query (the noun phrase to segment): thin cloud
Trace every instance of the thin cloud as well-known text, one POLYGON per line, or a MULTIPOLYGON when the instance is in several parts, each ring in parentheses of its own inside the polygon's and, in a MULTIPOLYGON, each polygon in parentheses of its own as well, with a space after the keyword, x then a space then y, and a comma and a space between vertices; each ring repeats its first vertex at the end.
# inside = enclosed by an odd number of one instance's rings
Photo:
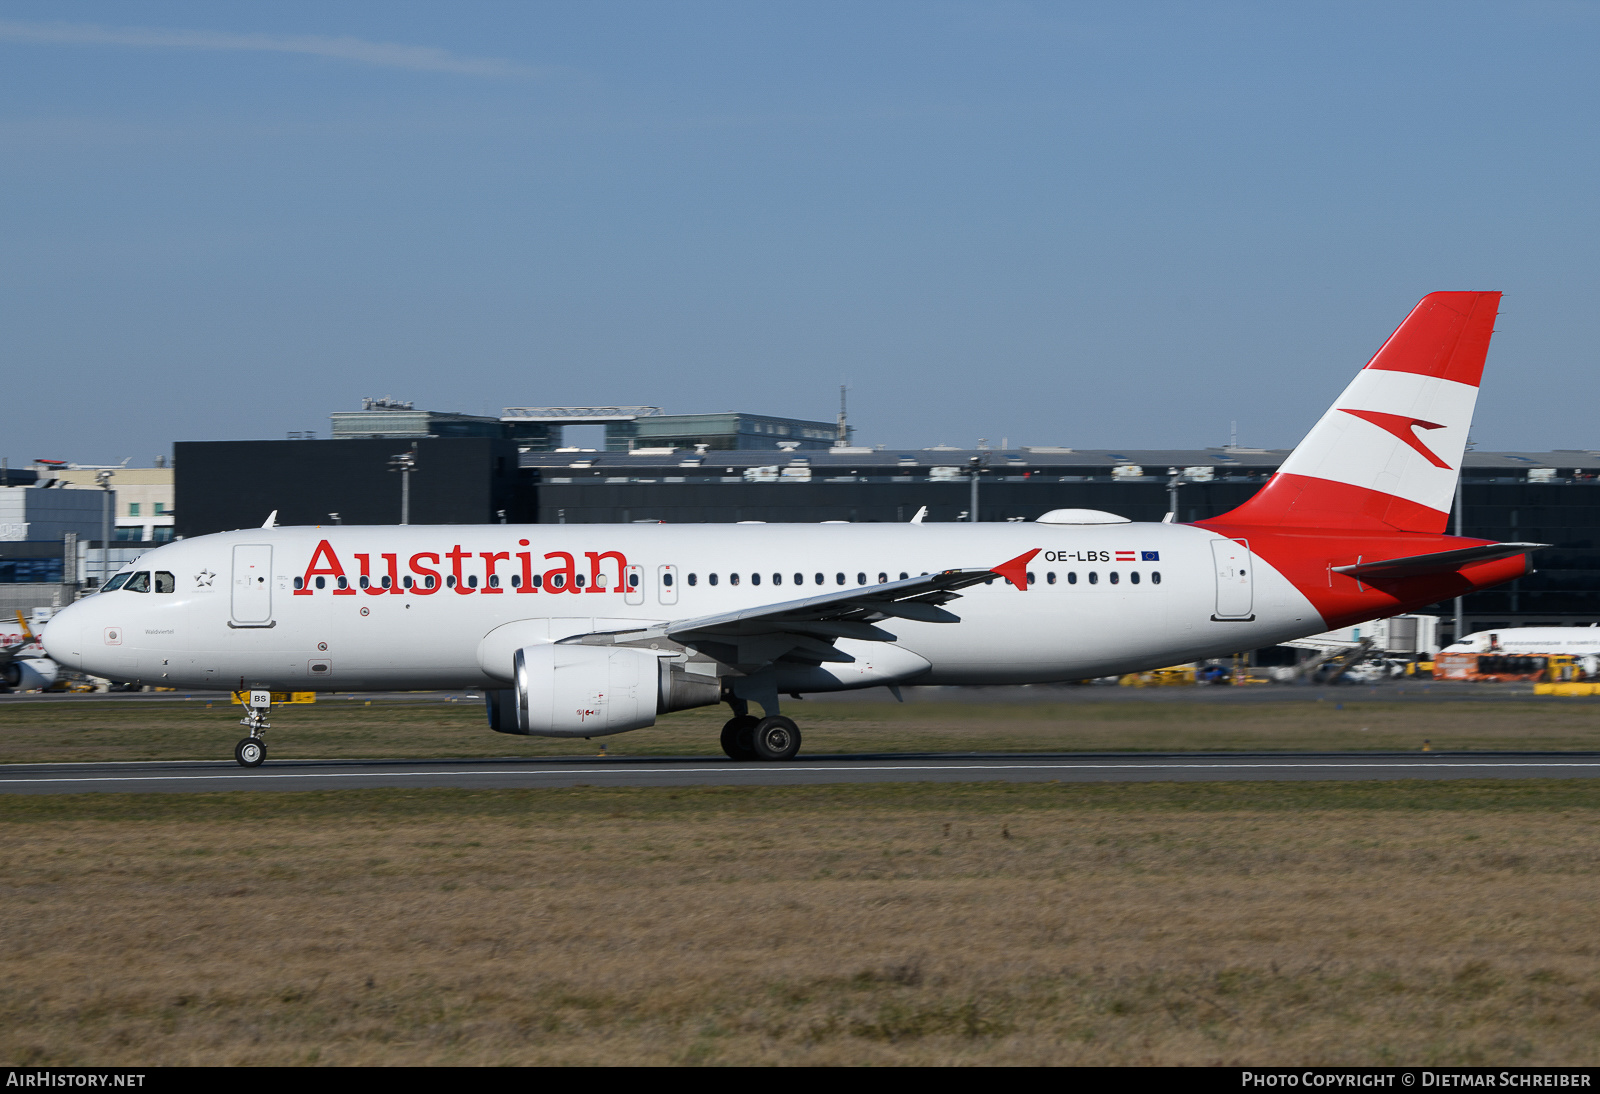
POLYGON ((393 68, 492 78, 525 78, 543 75, 540 71, 500 59, 468 57, 440 49, 341 37, 337 38, 306 35, 245 34, 216 31, 108 26, 91 24, 37 23, 0 20, 0 42, 242 52, 267 52, 309 55, 393 68))

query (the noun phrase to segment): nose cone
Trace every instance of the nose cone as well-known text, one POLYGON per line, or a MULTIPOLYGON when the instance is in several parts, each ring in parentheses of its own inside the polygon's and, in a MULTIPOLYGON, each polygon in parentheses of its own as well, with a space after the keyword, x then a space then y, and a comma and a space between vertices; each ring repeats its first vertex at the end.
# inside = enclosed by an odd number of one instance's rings
POLYGON ((87 602, 81 602, 69 606, 59 612, 46 624, 40 637, 46 653, 57 663, 78 670, 83 671, 83 638, 86 617, 89 610, 87 602))

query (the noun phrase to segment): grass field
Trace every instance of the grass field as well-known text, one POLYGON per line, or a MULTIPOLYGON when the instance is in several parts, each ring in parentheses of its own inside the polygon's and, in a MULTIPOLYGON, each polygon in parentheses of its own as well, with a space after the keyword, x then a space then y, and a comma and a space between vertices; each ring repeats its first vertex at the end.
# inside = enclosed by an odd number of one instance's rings
POLYGON ((0 797, 5 976, 0 979, 0 1058, 10 1064, 797 1063, 1600 1064, 1600 785, 1584 782, 889 786, 885 787, 276 793, 0 797))
MULTIPOLYGON (((1559 699, 1483 703, 1297 699, 1278 702, 1222 703, 1176 702, 798 702, 785 705, 803 728, 806 753, 971 750, 1414 750, 1430 739, 1435 749, 1520 750, 1587 750, 1600 748, 1600 704, 1559 699)), ((652 728, 593 741, 512 737, 488 731, 478 702, 324 700, 313 705, 275 709, 267 739, 271 758, 394 757, 463 757, 594 754, 603 743, 613 755, 720 755, 717 733, 728 712, 724 706, 668 715, 652 728)), ((0 705, 0 763, 185 758, 226 759, 243 731, 236 723, 241 709, 223 702, 137 700, 96 702, 8 702, 0 705)))

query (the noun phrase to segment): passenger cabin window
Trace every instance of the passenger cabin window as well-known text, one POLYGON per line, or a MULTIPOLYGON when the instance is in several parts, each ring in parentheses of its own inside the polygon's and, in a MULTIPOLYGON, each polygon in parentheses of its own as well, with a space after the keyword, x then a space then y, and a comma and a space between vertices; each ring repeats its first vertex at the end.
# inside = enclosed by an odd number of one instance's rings
POLYGON ((1027 583, 1031 585, 1036 583, 1036 577, 1034 572, 1027 572, 1027 583))
POLYGON ((908 580, 908 574, 905 572, 900 572, 899 575, 898 580, 905 581, 903 580, 908 580))
MULTIPOLYGON (((410 589, 414 587, 414 580, 409 574, 403 578, 402 584, 406 589, 410 589)), ((300 579, 296 578, 296 584, 298 588, 300 579)))
POLYGON ((750 581, 754 585, 759 585, 761 582, 761 575, 758 573, 752 573, 750 581))
POLYGON ((689 573, 687 576, 687 581, 690 586, 694 586, 697 585, 698 579, 697 574, 693 573, 689 573))
POLYGON ((520 588, 522 581, 521 575, 512 575, 511 580, 511 584, 512 588, 520 588))
POLYGON ((469 575, 467 579, 467 583, 470 588, 478 588, 478 579, 476 575, 469 575))
POLYGON ((782 577, 781 573, 774 573, 772 576, 772 583, 775 585, 782 585, 782 577))
POLYGON ((1068 572, 1067 579, 1068 584, 1076 584, 1078 580, 1077 572, 1068 572))
POLYGON ((737 586, 740 582, 740 575, 736 573, 730 574, 730 584, 737 586))
POLYGON ((150 572, 142 571, 134 574, 124 586, 125 591, 140 593, 146 593, 150 591, 150 572))
POLYGON ((865 573, 858 573, 857 578, 858 585, 865 585, 867 582, 867 577, 865 573))
POLYGON ((824 584, 824 575, 821 573, 815 573, 815 584, 820 585, 824 584))
POLYGON ((710 585, 714 586, 718 584, 718 575, 715 573, 711 573, 708 577, 708 581, 710 585))
POLYGON ((340 576, 335 579, 338 589, 344 589, 348 587, 348 583, 347 578, 343 576, 340 576))
POLYGON ((1055 572, 1047 572, 1046 577, 1046 583, 1052 585, 1056 583, 1056 576, 1055 572))
POLYGON ((1118 572, 1112 571, 1109 575, 1109 580, 1111 584, 1118 584, 1120 579, 1118 572))
POLYGON ((887 583, 889 579, 887 573, 881 572, 878 575, 878 583, 881 584, 887 583))
MULTIPOLYGON (((295 577, 293 584, 295 589, 299 590, 304 588, 304 581, 303 577, 295 577)), ((408 588, 409 586, 409 578, 408 581, 408 588)))
POLYGON ((841 586, 845 584, 846 578, 844 573, 840 572, 836 574, 836 584, 841 586))
POLYGON ((1130 582, 1134 584, 1140 584, 1140 574, 1136 571, 1130 573, 1130 582))
POLYGON ((370 579, 364 575, 358 579, 359 588, 366 589, 370 587, 370 579))
POLYGON ((1090 584, 1098 584, 1098 576, 1097 572, 1091 572, 1088 573, 1088 580, 1090 584))
POLYGON ((132 575, 127 573, 119 573, 110 579, 105 585, 103 591, 114 591, 122 587, 132 575))
POLYGON ((155 592, 160 593, 173 593, 175 589, 175 577, 173 573, 159 570, 155 575, 155 592))
POLYGON ((1156 571, 1151 573, 1151 582, 1154 584, 1161 584, 1161 576, 1160 572, 1156 571))
POLYGON ((323 576, 317 576, 315 580, 316 589, 324 589, 326 586, 326 578, 323 576))

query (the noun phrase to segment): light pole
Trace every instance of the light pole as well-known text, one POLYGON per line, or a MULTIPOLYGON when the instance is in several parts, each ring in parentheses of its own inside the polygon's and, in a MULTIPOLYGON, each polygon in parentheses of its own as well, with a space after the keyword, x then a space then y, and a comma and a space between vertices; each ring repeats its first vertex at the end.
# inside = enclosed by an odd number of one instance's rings
POLYGON ((417 442, 413 441, 410 451, 390 457, 388 470, 400 472, 402 478, 401 525, 409 525, 409 476, 417 465, 417 442))
POLYGON ((969 458, 970 475, 969 522, 979 522, 979 476, 983 467, 986 457, 982 456, 974 456, 969 458))
POLYGON ((110 469, 102 469, 96 472, 96 481, 103 490, 102 515, 102 535, 101 572, 97 587, 104 587, 109 566, 109 540, 110 536, 112 493, 110 484, 115 472, 110 469))
MULTIPOLYGON (((1467 451, 1471 451, 1474 446, 1473 440, 1469 437, 1465 444, 1460 466, 1458 470, 1455 495, 1454 534, 1459 538, 1463 533, 1463 486, 1467 451)), ((1454 601, 1454 631, 1453 642, 1459 642, 1464 636, 1464 599, 1458 596, 1454 601)))
POLYGON ((1183 483, 1181 474, 1175 468, 1167 486, 1169 497, 1169 514, 1167 520, 1175 523, 1179 522, 1178 517, 1178 504, 1179 490, 1183 483))

